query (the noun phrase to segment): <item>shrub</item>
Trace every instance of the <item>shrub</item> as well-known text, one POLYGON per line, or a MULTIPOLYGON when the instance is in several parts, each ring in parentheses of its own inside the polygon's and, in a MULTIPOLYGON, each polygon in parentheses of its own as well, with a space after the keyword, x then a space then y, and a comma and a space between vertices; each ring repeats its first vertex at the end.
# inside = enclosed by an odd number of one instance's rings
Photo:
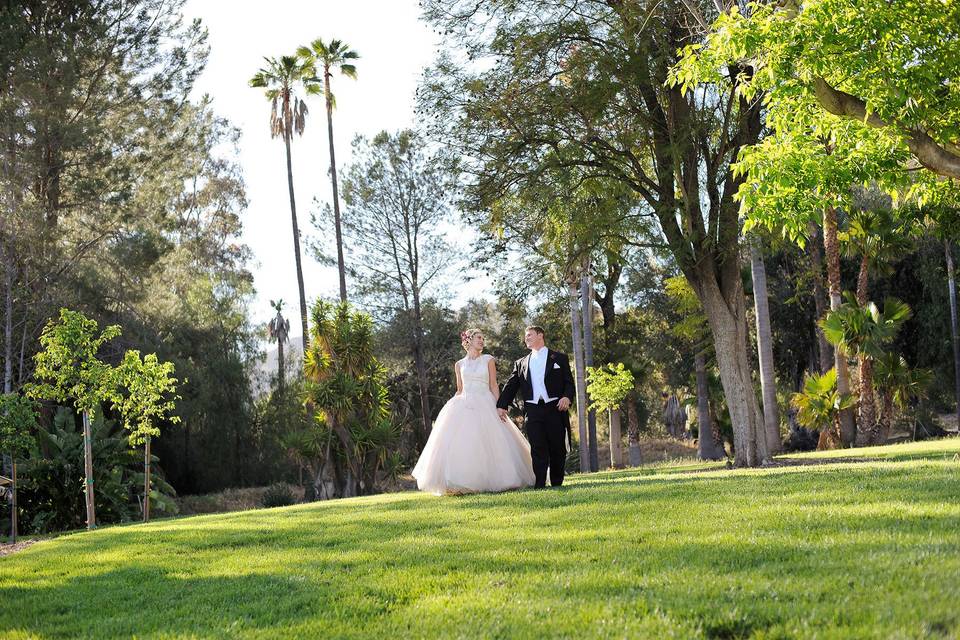
POLYGON ((262 498, 262 505, 267 508, 284 506, 288 506, 296 503, 296 498, 287 484, 277 483, 270 486, 265 492, 262 498))

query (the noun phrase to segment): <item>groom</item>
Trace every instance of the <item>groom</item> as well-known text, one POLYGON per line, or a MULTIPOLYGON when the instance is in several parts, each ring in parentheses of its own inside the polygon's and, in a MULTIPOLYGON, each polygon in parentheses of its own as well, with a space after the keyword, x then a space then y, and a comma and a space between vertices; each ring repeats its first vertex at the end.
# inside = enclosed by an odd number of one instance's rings
POLYGON ((508 407, 519 389, 523 400, 526 430, 531 446, 532 464, 536 479, 535 488, 545 488, 547 470, 549 466, 551 486, 562 486, 566 455, 566 439, 570 430, 569 408, 575 389, 567 355, 562 353, 550 350, 545 346, 543 327, 530 326, 525 329, 524 343, 531 350, 528 355, 516 361, 512 373, 504 385, 497 404, 499 414, 502 420, 506 420, 508 407))

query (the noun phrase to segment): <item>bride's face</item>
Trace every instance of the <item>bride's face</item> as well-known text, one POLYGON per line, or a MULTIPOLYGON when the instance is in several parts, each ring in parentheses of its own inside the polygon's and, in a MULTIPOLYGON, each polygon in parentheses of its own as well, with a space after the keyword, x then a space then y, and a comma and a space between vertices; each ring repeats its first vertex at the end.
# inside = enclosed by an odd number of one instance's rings
POLYGON ((484 347, 484 336, 480 333, 475 333, 471 338, 469 344, 470 347, 479 351, 482 351, 484 347))

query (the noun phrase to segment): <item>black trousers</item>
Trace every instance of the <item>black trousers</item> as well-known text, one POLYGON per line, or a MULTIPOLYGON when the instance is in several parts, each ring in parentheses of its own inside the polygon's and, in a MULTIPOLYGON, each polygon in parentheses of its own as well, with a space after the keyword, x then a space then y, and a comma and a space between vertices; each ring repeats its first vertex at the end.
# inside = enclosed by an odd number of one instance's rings
POLYGON ((549 468, 551 486, 559 486, 563 483, 566 455, 566 439, 569 427, 569 414, 558 410, 556 401, 543 404, 524 403, 525 417, 525 426, 531 447, 532 464, 536 479, 535 487, 540 488, 545 487, 548 468, 549 468))

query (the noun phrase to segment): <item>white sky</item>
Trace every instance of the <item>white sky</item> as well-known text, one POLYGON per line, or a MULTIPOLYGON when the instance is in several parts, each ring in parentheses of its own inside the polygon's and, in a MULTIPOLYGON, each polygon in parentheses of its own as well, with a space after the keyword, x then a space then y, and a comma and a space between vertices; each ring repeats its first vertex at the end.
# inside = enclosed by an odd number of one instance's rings
MULTIPOLYGON (((350 143, 356 133, 371 136, 383 129, 394 131, 414 124, 414 93, 424 67, 432 62, 437 48, 435 35, 419 19, 418 0, 269 0, 188 0, 185 9, 186 18, 200 18, 209 30, 210 58, 206 69, 198 81, 196 92, 212 95, 214 110, 242 131, 238 161, 244 172, 249 206, 243 220, 245 230, 242 239, 254 252, 253 270, 257 297, 251 310, 253 322, 264 323, 273 315, 268 300, 281 298, 286 301, 285 314, 291 321, 291 336, 299 336, 298 299, 283 141, 269 138, 269 106, 262 90, 249 88, 248 80, 264 64, 263 57, 292 54, 296 47, 316 39, 340 38, 360 54, 357 81, 335 76, 333 87, 338 106, 333 117, 338 170, 350 162, 350 143)), ((293 142, 293 168, 299 225, 302 237, 318 234, 309 223, 311 212, 321 209, 313 201, 332 202, 325 112, 321 98, 311 98, 305 134, 293 142)), ((306 254, 306 241, 301 242, 307 303, 318 296, 336 296, 338 289, 336 270, 322 267, 306 254)))

